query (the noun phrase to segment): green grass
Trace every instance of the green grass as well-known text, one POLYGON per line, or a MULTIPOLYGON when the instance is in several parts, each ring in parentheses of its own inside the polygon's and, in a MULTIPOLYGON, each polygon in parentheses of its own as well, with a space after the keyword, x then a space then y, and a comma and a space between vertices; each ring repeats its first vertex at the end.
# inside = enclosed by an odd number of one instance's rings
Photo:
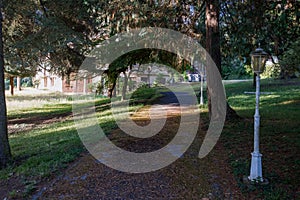
MULTIPOLYGON (((40 96, 47 103, 39 105, 34 105, 38 102, 39 96, 32 98, 25 96, 26 104, 31 103, 32 107, 19 105, 18 109, 11 109, 8 113, 8 119, 13 120, 23 118, 21 119, 33 120, 49 116, 58 117, 64 114, 70 114, 70 118, 65 118, 61 121, 43 125, 28 131, 20 132, 9 136, 9 140, 12 154, 12 162, 4 169, 0 170, 0 181, 12 178, 20 179, 24 187, 23 193, 23 197, 29 194, 35 190, 37 184, 42 180, 54 174, 60 173, 61 169, 65 168, 79 156, 85 149, 78 135, 73 119, 71 118, 72 110, 72 101, 65 102, 48 100, 49 96, 40 96)), ((101 128, 107 133, 117 127, 114 119, 111 113, 110 99, 106 98, 97 98, 91 101, 95 102, 96 115, 99 121, 101 128)), ((159 96, 156 89, 146 89, 138 90, 134 95, 134 102, 139 102, 139 105, 131 106, 130 111, 135 111, 148 101, 149 96, 153 99, 159 96), (148 96, 142 96, 144 92, 148 96)), ((11 197, 18 197, 19 193, 14 190, 7 193, 11 197)), ((16 97, 9 97, 9 101, 18 102, 22 97, 18 96, 16 97)), ((25 103, 20 100, 19 104, 25 103)))
POLYGON ((70 103, 65 103, 63 104, 46 104, 40 107, 33 108, 29 108, 17 110, 9 111, 8 114, 8 119, 26 118, 31 117, 31 118, 36 117, 43 117, 51 115, 57 115, 66 113, 70 113, 72 108, 72 104, 70 103))
POLYGON ((72 120, 67 120, 67 121, 55 123, 44 127, 21 133, 9 136, 9 140, 13 158, 12 163, 5 169, 0 171, 0 179, 7 178, 12 175, 40 178, 45 177, 67 165, 67 164, 75 159, 83 149, 72 120))
MULTIPOLYGON (((245 94, 245 92, 255 92, 255 88, 252 85, 252 81, 248 81, 236 83, 225 83, 226 94, 228 102, 233 109, 243 118, 239 119, 234 119, 226 122, 220 138, 221 142, 224 146, 229 159, 228 163, 232 168, 233 173, 241 190, 244 194, 246 199, 251 199, 255 198, 275 200, 300 198, 299 189, 300 181, 300 128, 299 124, 300 114, 300 80, 269 80, 265 79, 261 81, 261 92, 267 92, 270 94, 262 94, 260 98, 260 114, 261 118, 260 135, 260 150, 263 155, 262 159, 263 169, 263 177, 268 179, 271 184, 265 185, 248 185, 243 182, 243 177, 250 174, 251 153, 253 150, 253 137, 254 127, 253 118, 255 110, 255 94, 245 94)), ((203 106, 202 120, 206 120, 205 125, 209 122, 206 114, 207 110, 207 106, 203 106)), ((192 83, 197 95, 199 91, 199 83, 192 83)), ((204 99, 207 103, 206 93, 204 91, 204 99)))
POLYGON ((224 144, 229 156, 231 165, 235 176, 243 192, 247 195, 253 194, 264 199, 294 199, 296 194, 299 197, 298 187, 300 184, 300 157, 300 128, 299 124, 300 114, 300 81, 294 82, 262 80, 261 89, 262 92, 271 92, 271 94, 261 95, 260 110, 261 119, 260 134, 260 148, 263 155, 262 159, 263 167, 263 176, 269 180, 271 184, 264 186, 260 185, 256 186, 245 185, 242 181, 242 177, 250 174, 250 166, 251 156, 250 154, 253 150, 253 118, 255 106, 255 95, 250 95, 244 94, 244 91, 255 91, 252 86, 252 82, 248 82, 226 85, 226 91, 229 104, 232 106, 243 119, 236 120, 226 123, 222 133, 221 140, 224 144))
MULTIPOLYGON (((28 131, 22 132, 17 134, 9 135, 9 140, 11 148, 13 159, 12 163, 5 169, 0 171, 0 179, 7 178, 13 174, 37 177, 42 177, 47 176, 65 166, 76 158, 84 149, 84 148, 79 138, 72 118, 67 118, 67 120, 41 126, 41 127, 28 131)), ((24 99, 28 100, 32 100, 32 103, 36 103, 39 98, 46 100, 50 104, 45 104, 38 107, 24 107, 20 106, 20 109, 8 112, 8 119, 12 120, 21 118, 28 119, 37 118, 47 116, 59 116, 62 114, 72 114, 72 102, 63 103, 50 101, 55 97, 47 95, 46 96, 30 97, 25 96, 24 99)), ((100 125, 106 132, 108 132, 117 127, 111 113, 110 104, 111 100, 107 98, 97 98, 95 101, 95 106, 100 125)), ((140 102, 139 105, 132 106, 130 110, 134 111, 140 107, 150 99, 158 98, 159 96, 155 88, 144 88, 136 91, 133 95, 133 102, 140 102)), ((20 96, 9 97, 8 101, 16 101, 21 100, 20 96)))
POLYGON ((160 93, 161 90, 162 92, 162 88, 158 87, 152 87, 150 88, 146 87, 142 87, 133 92, 130 96, 130 100, 129 104, 132 105, 145 104, 149 104, 153 103, 156 99, 162 96, 160 93))

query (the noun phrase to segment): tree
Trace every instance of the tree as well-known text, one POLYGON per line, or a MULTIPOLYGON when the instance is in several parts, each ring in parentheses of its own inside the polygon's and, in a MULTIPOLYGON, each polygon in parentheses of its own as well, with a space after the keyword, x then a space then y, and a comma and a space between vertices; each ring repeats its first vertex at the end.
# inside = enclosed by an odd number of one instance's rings
POLYGON ((230 65, 231 60, 238 58, 243 63, 246 65, 250 65, 250 57, 249 55, 251 51, 258 47, 258 43, 260 43, 262 48, 271 55, 274 55, 281 59, 284 53, 299 36, 300 32, 299 23, 300 23, 299 10, 300 4, 298 0, 266 1, 252 0, 254 1, 222 1, 220 10, 221 10, 221 42, 222 60, 225 64, 230 65))
MULTIPOLYGON (((36 70, 32 65, 32 60, 26 55, 30 52, 30 48, 24 48, 21 42, 30 34, 34 32, 35 29, 31 20, 27 13, 33 5, 32 1, 27 2, 25 6, 19 2, 3 1, 4 7, 3 14, 4 12, 5 17, 3 21, 3 38, 5 45, 3 50, 5 54, 4 60, 5 66, 5 71, 6 77, 10 79, 11 91, 11 95, 15 94, 14 93, 14 78, 18 77, 17 79, 34 75, 36 70)), ((19 87, 19 85, 16 86, 19 87)))
MULTIPOLYGON (((115 1, 111 2, 112 6, 108 7, 107 17, 111 28, 111 36, 119 32, 138 27, 154 27, 167 28, 179 31, 192 37, 199 40, 204 40, 200 31, 201 23, 199 20, 205 16, 200 14, 204 7, 203 1, 199 1, 199 5, 197 3, 181 1, 180 2, 168 1, 153 1, 115 1), (116 8, 120 8, 117 12, 116 8), (164 14, 168 12, 168 16, 164 14)), ((169 57, 158 59, 162 62, 179 70, 182 70, 181 60, 173 56, 169 57), (173 60, 180 61, 174 64, 173 60), (172 65, 168 64, 172 63, 172 65)), ((107 73, 115 73, 116 64, 112 64, 106 72, 107 73)), ((114 75, 108 75, 111 83, 110 86, 116 86, 112 83, 117 80, 114 75)), ((127 57, 133 56, 133 60, 138 56, 135 54, 143 54, 148 51, 141 51, 134 54, 129 54, 127 57)), ((151 60, 151 58, 146 56, 142 57, 146 62, 151 60)), ((126 65, 121 68, 127 70, 130 65, 126 65)), ((168 55, 166 52, 160 54, 161 56, 168 55)), ((109 95, 113 91, 109 88, 109 95)), ((125 73, 120 70, 119 70, 120 73, 125 73)), ((140 63, 135 60, 134 62, 140 63)), ((123 61, 121 63, 127 63, 123 61)), ((158 60, 154 62, 159 62, 158 60)))
MULTIPOLYGON (((205 41, 202 36, 205 29, 201 26, 204 22, 205 15, 204 8, 211 1, 184 2, 186 1, 175 2, 173 1, 121 1, 117 0, 109 1, 92 1, 68 0, 64 1, 54 0, 32 0, 24 7, 18 4, 14 4, 10 1, 5 2, 9 5, 6 25, 11 34, 7 37, 11 42, 6 52, 19 55, 20 64, 10 64, 15 70, 17 66, 35 66, 39 63, 41 58, 47 57, 51 64, 51 71, 63 76, 69 76, 72 72, 76 72, 84 59, 86 53, 90 51, 96 44, 119 32, 127 30, 131 28, 147 26, 155 26, 174 29, 193 37, 200 42, 205 41), (17 9, 17 12, 11 12, 17 9), (75 9, 68 9, 71 7, 75 9), (25 60, 28 64, 24 63, 25 60)), ((111 94, 115 85, 116 77, 131 65, 128 65, 119 67, 119 63, 110 65, 111 69, 107 70, 110 83, 109 93, 111 94)), ((217 53, 215 61, 218 67, 221 67, 220 63, 219 36, 214 35, 219 33, 219 31, 215 31, 211 36, 213 41, 215 39, 219 40, 214 42, 219 45, 212 48, 211 53, 217 53)), ((220 5, 216 0, 215 4, 220 5)))
MULTIPOLYGON (((220 12, 219 14, 220 5, 218 0, 206 0, 206 22, 205 20, 206 28, 206 49, 215 63, 221 75, 222 72, 221 63, 220 41, 219 20, 220 12)), ((238 116, 235 111, 231 108, 229 104, 227 102, 227 109, 226 118, 229 119, 234 117, 238 117, 238 116)), ((208 103, 209 112, 210 114, 212 110, 211 103, 212 88, 207 87, 207 91, 208 103)), ((209 79, 206 81, 214 81, 209 79)))
POLYGON ((299 77, 300 75, 300 36, 290 47, 288 50, 283 53, 282 59, 280 62, 280 63, 282 70, 282 76, 287 78, 292 76, 295 75, 299 77))
POLYGON ((6 108, 5 95, 4 74, 4 61, 3 50, 2 29, 2 19, 3 21, 2 13, 3 3, 4 2, 0 1, 0 94, 0 144, 0 168, 6 166, 11 157, 11 155, 9 143, 8 139, 7 122, 7 115, 6 108))
POLYGON ((95 27, 102 28, 95 22, 99 19, 91 15, 92 7, 97 7, 99 3, 95 2, 91 5, 84 1, 73 1, 69 0, 65 1, 29 0, 24 4, 17 1, 11 1, 5 0, 5 20, 3 26, 4 30, 5 50, 5 71, 13 76, 21 75, 22 76, 34 75, 36 71, 43 68, 41 64, 44 59, 48 61, 47 70, 57 74, 63 77, 65 76, 69 77, 70 74, 78 69, 85 57, 84 55, 93 45, 93 39, 98 32, 95 27), (74 9, 69 9, 71 7, 74 9))
POLYGON ((108 95, 110 98, 113 96, 113 92, 117 83, 116 83, 120 74, 123 73, 124 77, 124 83, 122 93, 122 98, 124 98, 128 79, 133 71, 145 71, 145 69, 140 69, 140 67, 137 69, 133 69, 133 65, 137 64, 140 66, 143 64, 154 63, 163 64, 172 67, 182 73, 185 69, 182 68, 182 63, 187 62, 174 53, 162 50, 156 49, 144 48, 146 49, 141 49, 135 50, 121 56, 112 62, 108 68, 103 73, 107 75, 108 79, 107 86, 108 84, 108 95))

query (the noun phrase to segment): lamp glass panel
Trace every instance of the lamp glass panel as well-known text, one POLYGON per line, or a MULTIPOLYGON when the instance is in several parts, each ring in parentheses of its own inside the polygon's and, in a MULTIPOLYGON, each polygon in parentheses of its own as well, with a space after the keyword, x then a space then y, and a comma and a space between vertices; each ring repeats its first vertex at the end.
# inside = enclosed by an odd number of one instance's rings
POLYGON ((250 56, 253 57, 251 59, 252 67, 254 72, 259 72, 259 67, 260 63, 259 65, 260 61, 259 56, 255 55, 250 56))
POLYGON ((251 62, 253 70, 256 73, 261 73, 263 72, 265 68, 265 64, 267 60, 267 57, 263 55, 255 55, 255 54, 251 56, 251 62))
POLYGON ((267 62, 267 57, 266 56, 262 56, 261 68, 260 71, 263 72, 264 72, 265 68, 266 60, 267 62))

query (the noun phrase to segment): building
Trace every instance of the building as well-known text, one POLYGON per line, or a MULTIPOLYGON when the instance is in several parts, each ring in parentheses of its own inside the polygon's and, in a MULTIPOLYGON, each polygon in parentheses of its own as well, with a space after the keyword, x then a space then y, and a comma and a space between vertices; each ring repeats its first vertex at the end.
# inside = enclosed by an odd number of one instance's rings
POLYGON ((41 69, 43 70, 37 72, 36 76, 34 78, 34 86, 39 89, 47 90, 55 92, 70 93, 75 93, 73 92, 80 93, 87 93, 91 92, 91 87, 93 80, 91 77, 86 78, 76 79, 76 74, 74 73, 69 76, 71 77, 63 77, 54 74, 45 69, 41 69))

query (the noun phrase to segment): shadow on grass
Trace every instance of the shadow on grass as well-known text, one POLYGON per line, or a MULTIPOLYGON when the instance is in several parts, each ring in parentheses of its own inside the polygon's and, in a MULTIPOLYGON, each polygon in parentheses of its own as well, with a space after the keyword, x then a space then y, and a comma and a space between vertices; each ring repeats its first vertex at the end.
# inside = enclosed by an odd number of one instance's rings
POLYGON ((54 171, 58 170, 61 167, 66 163, 73 160, 83 148, 82 146, 76 130, 73 125, 72 120, 53 124, 44 128, 33 130, 29 132, 16 135, 10 138, 10 142, 13 158, 13 171, 18 174, 23 174, 27 176, 34 176, 41 177, 49 175, 54 171))
POLYGON ((54 104, 52 105, 45 105, 41 107, 36 108, 24 109, 8 113, 8 120, 12 120, 19 119, 29 120, 33 118, 37 118, 36 119, 40 117, 43 118, 51 118, 58 115, 70 115, 72 110, 72 105, 70 104, 54 104))

